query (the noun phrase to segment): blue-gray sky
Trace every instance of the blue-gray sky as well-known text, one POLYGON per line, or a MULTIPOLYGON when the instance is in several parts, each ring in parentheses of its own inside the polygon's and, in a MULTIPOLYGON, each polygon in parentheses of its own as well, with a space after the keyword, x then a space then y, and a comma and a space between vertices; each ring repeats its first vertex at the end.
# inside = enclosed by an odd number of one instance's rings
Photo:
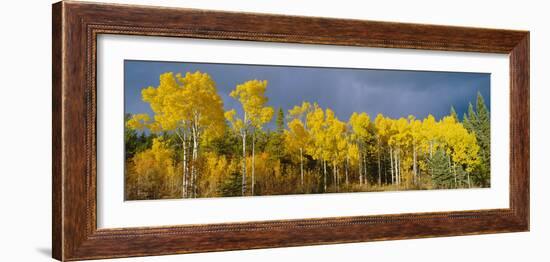
POLYGON ((406 117, 411 114, 421 119, 432 113, 437 119, 449 114, 450 107, 454 106, 459 116, 466 112, 470 101, 475 105, 477 91, 481 92, 490 110, 490 73, 468 73, 446 72, 389 70, 280 66, 198 63, 147 61, 125 60, 124 65, 125 113, 152 113, 149 105, 141 100, 141 90, 149 86, 158 86, 160 74, 167 72, 182 73, 200 71, 210 74, 216 83, 218 91, 224 102, 225 110, 236 109, 240 114, 240 104, 228 95, 237 85, 251 79, 268 80, 266 95, 269 99, 268 104, 276 109, 280 107, 286 112, 295 105, 299 105, 304 101, 316 102, 323 108, 329 107, 334 110, 339 119, 347 121, 352 112, 366 112, 373 118, 379 113, 393 118, 406 117))

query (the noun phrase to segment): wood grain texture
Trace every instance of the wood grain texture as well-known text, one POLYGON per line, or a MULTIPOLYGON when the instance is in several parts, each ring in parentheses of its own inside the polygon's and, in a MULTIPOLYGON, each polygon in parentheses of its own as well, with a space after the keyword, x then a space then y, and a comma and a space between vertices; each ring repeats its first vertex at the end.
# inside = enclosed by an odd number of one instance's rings
POLYGON ((518 31, 351 20, 224 12, 184 9, 72 2, 61 2, 53 5, 52 94, 53 213, 53 257, 63 261, 89 259, 228 250, 368 241, 523 231, 529 230, 529 32, 518 31), (96 42, 99 34, 118 34, 277 42, 432 50, 501 53, 510 55, 511 114, 510 155, 510 208, 488 210, 310 219, 258 222, 173 226, 146 228, 96 229, 96 42))
POLYGON ((62 26, 61 9, 61 5, 54 5, 52 9, 52 63, 52 153, 52 217, 52 256, 57 258, 61 257, 62 251, 62 225, 63 221, 62 208, 63 199, 62 180, 62 155, 61 145, 62 137, 62 116, 61 112, 62 100, 61 91, 62 87, 61 83, 62 69, 62 43, 63 43, 61 30, 62 26))
POLYGON ((530 94, 529 90, 530 80, 529 33, 526 33, 524 38, 516 45, 510 54, 510 87, 511 91, 510 96, 511 112, 510 127, 510 173, 511 193, 510 204, 516 215, 527 228, 529 228, 530 195, 529 162, 530 130, 530 119, 529 98, 530 94))

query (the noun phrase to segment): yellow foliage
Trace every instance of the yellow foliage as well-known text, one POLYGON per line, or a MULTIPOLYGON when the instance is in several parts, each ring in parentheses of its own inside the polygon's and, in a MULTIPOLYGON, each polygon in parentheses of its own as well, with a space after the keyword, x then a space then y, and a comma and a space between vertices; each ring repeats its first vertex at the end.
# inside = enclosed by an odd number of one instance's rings
POLYGON ((213 152, 209 152, 203 155, 204 163, 204 171, 202 174, 202 178, 199 185, 201 189, 201 194, 205 197, 211 197, 218 196, 218 189, 223 181, 226 179, 233 170, 230 166, 231 163, 227 160, 226 156, 222 155, 217 155, 213 152))
POLYGON ((298 119, 293 119, 288 125, 288 130, 285 130, 285 147, 289 152, 293 153, 297 152, 301 149, 304 150, 308 144, 310 139, 309 133, 305 128, 302 122, 298 119))
POLYGON ((142 89, 142 100, 150 105, 153 115, 135 114, 126 123, 127 128, 139 130, 148 129, 155 133, 167 132, 169 137, 179 138, 178 155, 162 137, 154 139, 151 148, 138 153, 128 159, 130 180, 138 186, 137 198, 161 198, 173 193, 177 187, 184 197, 196 196, 207 197, 241 194, 247 195, 247 185, 255 185, 256 189, 251 193, 260 192, 265 195, 276 194, 337 191, 340 187, 327 188, 327 184, 331 185, 341 183, 339 179, 345 174, 346 188, 352 190, 362 190, 374 184, 372 180, 378 178, 378 190, 383 187, 382 183, 392 183, 392 188, 410 188, 411 183, 431 179, 419 175, 428 169, 428 160, 436 149, 451 164, 461 172, 472 172, 480 162, 478 158, 479 147, 475 135, 471 133, 453 116, 446 116, 439 120, 430 115, 423 119, 417 119, 413 116, 394 119, 378 114, 374 120, 365 112, 353 112, 347 122, 342 122, 331 108, 321 108, 318 104, 304 101, 288 110, 288 123, 284 133, 262 133, 261 128, 272 120, 274 112, 266 95, 268 82, 264 80, 250 80, 236 86, 229 96, 239 101, 242 107, 240 117, 235 108, 224 112, 222 100, 210 75, 198 71, 175 75, 170 72, 159 75, 159 86, 142 89), (272 138, 276 136, 278 140, 269 147, 284 148, 286 155, 270 156, 265 137, 272 138), (225 138, 227 122, 232 126, 233 132, 225 138), (219 144, 224 148, 212 151, 210 146, 219 144), (328 182, 327 175, 328 171, 333 175, 328 182), (212 142, 206 148, 201 145, 212 142), (193 188, 193 194, 185 191, 193 188), (246 154, 251 147, 252 155, 246 154), (233 144, 242 143, 240 148, 233 144), (215 152, 225 152, 221 156, 215 152))
POLYGON ((352 129, 353 133, 352 132, 353 139, 367 139, 370 135, 370 118, 368 114, 364 112, 359 114, 355 112, 350 116, 349 123, 352 129))
POLYGON ((172 72, 165 73, 160 76, 160 83, 158 87, 149 87, 142 90, 142 97, 143 101, 148 103, 154 113, 154 120, 153 122, 147 114, 135 114, 128 124, 129 128, 140 129, 149 128, 152 132, 171 131, 178 131, 183 132, 188 128, 196 128, 199 136, 203 135, 205 140, 222 136, 224 132, 225 127, 223 107, 223 101, 217 92, 216 85, 212 79, 208 74, 199 71, 192 73, 187 73, 183 77, 180 73, 175 76, 172 72))
POLYGON ((478 154, 479 148, 474 134, 468 132, 461 123, 457 122, 455 118, 451 116, 446 116, 440 123, 441 127, 440 133, 442 137, 441 138, 445 143, 444 147, 448 155, 451 155, 453 162, 467 165, 466 171, 470 172, 474 165, 479 164, 478 154))
MULTIPOLYGON (((259 129, 266 123, 268 123, 272 119, 274 112, 273 108, 265 106, 269 99, 264 95, 267 87, 267 81, 251 80, 237 86, 236 89, 231 92, 230 96, 241 102, 245 115, 242 119, 242 126, 246 126, 250 124, 253 127, 259 129)), ((236 128, 238 126, 234 124, 236 128)))
POLYGON ((135 114, 127 121, 126 126, 127 128, 139 130, 144 129, 150 124, 150 119, 149 115, 145 114, 135 114))
POLYGON ((135 191, 137 189, 136 198, 141 199, 149 199, 173 197, 175 192, 178 190, 176 171, 176 167, 173 160, 174 152, 161 138, 154 138, 152 148, 136 154, 131 161, 132 166, 129 181, 133 181, 135 191))
POLYGON ((155 138, 151 149, 144 151, 139 153, 134 157, 133 162, 135 166, 135 170, 137 175, 144 175, 150 172, 158 172, 158 173, 168 177, 175 175, 174 163, 172 157, 174 155, 174 151, 168 147, 166 143, 159 138, 155 138))
POLYGON ((306 124, 306 120, 307 114, 311 111, 312 107, 312 105, 308 102, 305 101, 300 105, 295 106, 287 112, 289 112, 289 118, 293 119, 297 119, 301 121, 304 125, 306 124))

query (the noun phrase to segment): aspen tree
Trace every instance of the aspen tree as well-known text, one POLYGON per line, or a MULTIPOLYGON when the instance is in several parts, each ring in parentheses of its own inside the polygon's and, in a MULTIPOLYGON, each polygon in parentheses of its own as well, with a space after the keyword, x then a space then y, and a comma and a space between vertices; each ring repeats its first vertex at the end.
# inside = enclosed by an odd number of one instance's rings
POLYGON ((418 157, 419 149, 421 144, 423 143, 424 137, 421 131, 422 127, 422 123, 419 119, 418 121, 414 116, 409 116, 409 122, 411 135, 412 139, 413 161, 413 174, 414 184, 418 186, 419 180, 418 157))
POLYGON ((166 73, 160 75, 160 83, 158 87, 149 87, 142 90, 142 100, 149 104, 154 114, 153 119, 145 114, 136 114, 128 123, 128 127, 138 129, 148 129, 153 132, 174 132, 182 144, 183 180, 182 191, 183 197, 197 196, 196 180, 198 175, 197 162, 201 139, 211 139, 222 135, 225 128, 223 113, 223 101, 217 92, 215 83, 208 74, 197 71, 193 73, 186 73, 184 77, 180 74, 166 73), (192 144, 191 167, 191 172, 189 175, 187 155, 187 145, 190 139, 192 144), (191 185, 191 192, 188 192, 188 185, 189 181, 191 185))
POLYGON ((308 132, 305 128, 301 120, 296 118, 288 123, 288 129, 285 134, 286 145, 289 151, 294 152, 298 151, 300 160, 300 181, 302 188, 304 185, 304 165, 303 167, 304 150, 308 145, 310 141, 310 136, 308 132))
MULTIPOLYGON (((262 129, 263 125, 271 121, 275 110, 272 107, 266 106, 268 99, 265 95, 267 85, 267 81, 251 80, 237 86, 230 94, 230 96, 236 99, 241 103, 243 111, 242 121, 241 133, 243 140, 243 171, 243 196, 246 191, 246 141, 247 129, 250 129, 250 133, 252 134, 252 157, 251 180, 251 195, 254 195, 255 177, 255 144, 256 132, 262 129)), ((230 115, 225 115, 234 118, 236 113, 234 110, 230 115)))
MULTIPOLYGON (((366 157, 366 153, 367 141, 371 138, 370 127, 370 118, 368 114, 364 113, 359 114, 354 112, 351 116, 348 122, 350 126, 352 131, 351 138, 357 145, 359 150, 359 159, 363 160, 361 161, 363 168, 361 168, 361 164, 359 164, 359 178, 360 184, 363 184, 363 180, 366 185, 368 185, 367 176, 366 157)), ((378 176, 379 174, 378 181, 382 180, 381 179, 379 171, 378 176)))
POLYGON ((323 175, 323 188, 324 192, 327 192, 327 161, 330 161, 330 155, 331 150, 329 142, 330 140, 326 123, 325 118, 325 111, 316 104, 314 104, 311 110, 306 117, 306 122, 311 134, 312 141, 311 145, 307 148, 309 156, 310 154, 314 160, 318 160, 322 163, 323 175))
POLYGON ((311 112, 312 107, 310 103, 304 101, 301 106, 296 106, 289 110, 289 117, 291 121, 288 126, 289 128, 289 134, 292 139, 298 147, 300 154, 300 174, 302 188, 304 183, 304 176, 303 155, 310 138, 307 128, 307 114, 311 112))

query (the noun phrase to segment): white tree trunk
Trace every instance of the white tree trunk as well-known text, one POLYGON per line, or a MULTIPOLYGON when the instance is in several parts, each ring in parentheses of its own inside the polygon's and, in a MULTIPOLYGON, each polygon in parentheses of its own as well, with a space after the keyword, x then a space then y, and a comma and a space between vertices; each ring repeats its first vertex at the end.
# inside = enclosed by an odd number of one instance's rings
POLYGON ((364 178, 364 184, 368 186, 368 173, 367 168, 366 153, 363 153, 363 166, 364 170, 363 174, 364 178))
POLYGON ((197 191, 196 181, 197 179, 197 169, 196 164, 198 156, 198 131, 196 125, 194 125, 193 128, 193 148, 192 159, 193 157, 192 164, 192 193, 194 198, 196 197, 197 191))
POLYGON ((395 181, 394 176, 394 171, 393 154, 393 149, 394 148, 390 147, 390 161, 391 173, 392 185, 393 185, 395 181))
POLYGON ((323 160, 324 177, 324 192, 328 191, 327 190, 327 175, 326 160, 323 160))
MULTIPOLYGON (((361 165, 361 161, 357 161, 357 166, 359 170, 359 185, 363 185, 363 167, 361 165)), ((361 153, 359 153, 359 158, 361 157, 361 153)))
MULTIPOLYGON (((183 152, 182 161, 182 197, 185 198, 187 197, 187 186, 188 178, 187 157, 187 131, 184 126, 184 128, 176 131, 175 133, 178 137, 180 140, 182 144, 182 154, 183 152), (181 131, 182 133, 178 132, 181 131)), ((185 123, 184 121, 184 125, 185 127, 185 123)))
POLYGON ((346 158, 345 169, 345 177, 346 185, 350 184, 349 183, 348 172, 349 158, 349 154, 346 158))
POLYGON ((336 169, 336 175, 337 181, 336 179, 337 183, 337 189, 339 192, 340 180, 340 170, 337 164, 336 169))
POLYGON ((337 180, 336 175, 337 177, 336 170, 336 163, 337 162, 333 161, 333 185, 336 189, 337 185, 337 181, 336 178, 337 180))
MULTIPOLYGON (((359 177, 359 181, 360 185, 363 185, 363 175, 362 171, 363 171, 361 158, 361 150, 359 150, 358 163, 357 161, 358 165, 359 177)), ((357 147, 361 148, 360 146, 357 147)))
POLYGON ((300 148, 300 160, 301 176, 301 185, 303 188, 304 184, 304 177, 303 160, 303 150, 304 149, 300 148))
POLYGON ((252 168, 251 177, 251 195, 254 195, 255 191, 254 192, 255 182, 255 130, 253 130, 252 133, 252 164, 251 170, 252 168))
POLYGON ((246 194, 246 130, 243 130, 241 135, 242 137, 242 151, 243 155, 242 164, 242 196, 245 196, 246 194))
POLYGON ((448 162, 449 168, 449 172, 454 174, 454 180, 455 188, 457 188, 457 180, 456 173, 452 171, 452 166, 450 156, 448 156, 448 162))
POLYGON ((401 159, 401 152, 399 149, 398 159, 397 157, 398 161, 398 168, 399 178, 398 185, 401 185, 402 180, 402 176, 401 159))
POLYGON ((335 161, 335 170, 336 180, 336 184, 337 192, 339 192, 339 171, 338 166, 335 161))
MULTIPOLYGON (((430 141, 430 161, 432 160, 433 154, 433 141, 430 141)), ((433 179, 433 166, 431 169, 431 176, 433 179)))
POLYGON ((378 146, 378 184, 380 187, 381 183, 381 168, 380 151, 380 142, 379 138, 377 138, 378 146))
POLYGON ((414 179, 414 183, 417 184, 418 184, 417 171, 417 158, 416 145, 414 145, 413 148, 413 167, 414 179))
POLYGON ((398 185, 399 185, 399 177, 397 163, 398 165, 397 160, 397 149, 395 149, 393 153, 395 155, 393 156, 394 162, 394 167, 395 171, 394 169, 395 177, 395 184, 398 185))
POLYGON ((399 183, 401 186, 402 181, 403 183, 402 172, 402 164, 401 155, 400 153, 398 158, 399 164, 399 183))
POLYGON ((183 135, 182 141, 183 157, 183 162, 182 169, 183 173, 182 180, 182 186, 183 184, 182 192, 183 198, 186 198, 187 196, 187 181, 188 177, 187 172, 187 154, 186 137, 186 133, 184 130, 183 135))
POLYGON ((399 187, 400 183, 400 174, 398 158, 399 154, 398 153, 398 149, 394 150, 394 159, 395 177, 396 183, 399 187))

